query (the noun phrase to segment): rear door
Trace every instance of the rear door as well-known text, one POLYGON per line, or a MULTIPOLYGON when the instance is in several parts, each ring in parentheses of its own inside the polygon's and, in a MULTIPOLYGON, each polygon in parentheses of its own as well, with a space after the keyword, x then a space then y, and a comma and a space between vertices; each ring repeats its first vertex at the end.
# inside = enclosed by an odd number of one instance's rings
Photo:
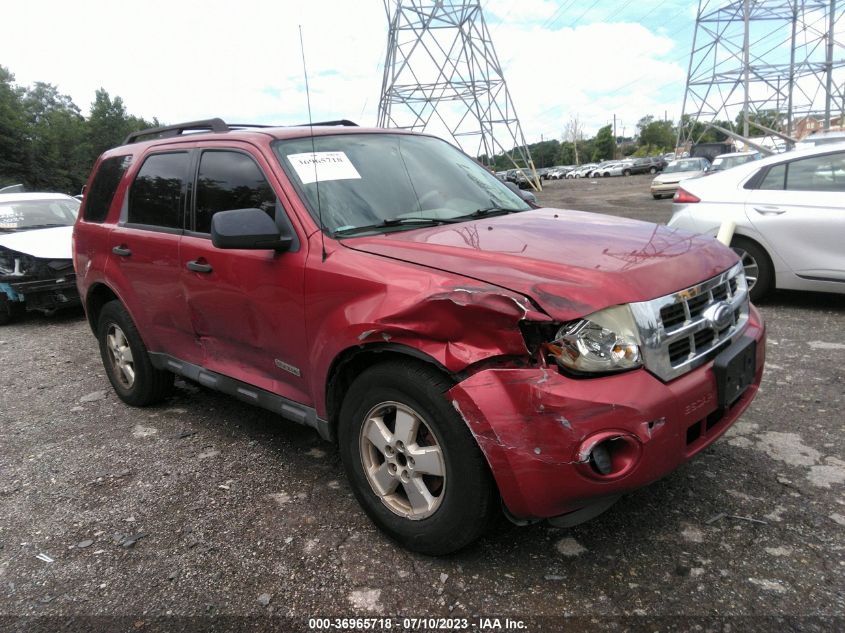
POLYGON ((845 281, 845 249, 842 244, 845 233, 845 152, 840 151, 788 161, 770 167, 755 189, 751 191, 746 201, 746 215, 755 228, 795 274, 810 279, 845 281))
POLYGON ((159 151, 142 157, 124 201, 119 224, 109 233, 108 276, 124 302, 150 351, 166 353, 188 361, 199 358, 180 283, 179 247, 185 219, 187 186, 191 153, 187 151, 159 151))
POLYGON ((225 250, 214 248, 210 238, 211 218, 219 211, 246 208, 260 208, 295 235, 295 231, 285 211, 285 201, 276 193, 282 189, 265 175, 272 172, 258 151, 245 143, 200 150, 197 155, 191 225, 182 242, 180 267, 181 279, 194 333, 203 350, 205 367, 304 404, 312 404, 306 380, 308 361, 303 302, 305 252, 298 238, 290 251, 279 253, 269 250, 225 250))

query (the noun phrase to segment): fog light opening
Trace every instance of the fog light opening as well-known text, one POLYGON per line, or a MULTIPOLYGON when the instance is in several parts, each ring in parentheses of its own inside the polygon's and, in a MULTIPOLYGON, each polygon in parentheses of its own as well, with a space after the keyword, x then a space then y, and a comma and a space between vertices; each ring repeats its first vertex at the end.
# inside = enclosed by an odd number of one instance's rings
POLYGON ((588 464, 594 475, 601 477, 617 477, 630 470, 638 459, 638 444, 625 436, 611 436, 595 444, 589 452, 588 464))
POLYGON ((605 476, 612 473, 612 460, 607 445, 611 440, 602 443, 593 448, 590 454, 590 465, 600 474, 605 476))

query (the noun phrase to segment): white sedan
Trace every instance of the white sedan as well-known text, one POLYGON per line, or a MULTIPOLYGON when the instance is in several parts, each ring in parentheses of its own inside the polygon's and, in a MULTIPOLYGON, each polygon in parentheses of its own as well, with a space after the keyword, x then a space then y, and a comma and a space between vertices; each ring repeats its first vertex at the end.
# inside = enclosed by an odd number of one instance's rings
POLYGON ((684 181, 674 196, 673 214, 668 226, 715 236, 723 222, 733 222, 736 226, 731 246, 742 258, 753 301, 759 299, 773 288, 845 293, 845 158, 845 143, 780 154, 744 164, 707 177, 684 181))

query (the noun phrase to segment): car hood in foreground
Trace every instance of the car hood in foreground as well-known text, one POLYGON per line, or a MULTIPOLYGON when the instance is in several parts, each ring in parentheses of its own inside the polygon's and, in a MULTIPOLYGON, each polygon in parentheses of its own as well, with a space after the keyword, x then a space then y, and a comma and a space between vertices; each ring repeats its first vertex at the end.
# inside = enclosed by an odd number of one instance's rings
POLYGON ((709 237, 700 236, 659 225, 587 212, 539 209, 469 222, 344 240, 343 244, 352 249, 447 271, 518 292, 532 299, 553 318, 569 320, 612 305, 651 299, 683 289, 723 272, 737 261, 736 254, 709 237))
POLYGON ((50 228, 16 232, 12 233, 0 233, 0 246, 38 258, 49 259, 72 259, 72 238, 73 226, 63 226, 50 228))

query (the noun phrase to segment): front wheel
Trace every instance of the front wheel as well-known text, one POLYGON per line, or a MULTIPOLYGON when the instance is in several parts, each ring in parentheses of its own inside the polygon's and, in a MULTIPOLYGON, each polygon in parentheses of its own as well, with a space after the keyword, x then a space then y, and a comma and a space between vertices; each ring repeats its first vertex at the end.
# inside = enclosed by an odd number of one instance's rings
POLYGON ((655 174, 657 170, 656 169, 655 167, 651 167, 649 170, 649 173, 653 175, 654 174, 655 174))
POLYGON ((624 177, 625 175, 626 177, 631 175, 631 171, 629 170, 624 170, 623 173, 624 177))
POLYGON ((467 426, 443 395, 452 385, 447 378, 428 366, 408 361, 392 361, 369 368, 354 381, 344 399, 340 414, 339 439, 341 457, 354 494, 365 511, 381 530, 408 549, 431 555, 449 554, 469 544, 481 536, 495 508, 495 490, 486 462, 467 426))
POLYGON ((157 403, 166 397, 172 389, 174 376, 170 372, 157 369, 152 365, 147 349, 129 313, 119 301, 115 300, 106 304, 100 314, 97 332, 102 361, 109 379, 117 395, 126 403, 135 406, 144 406, 157 403))
POLYGON ((755 302, 764 297, 773 286, 774 277, 772 265, 766 252, 756 243, 740 237, 735 237, 731 243, 732 250, 739 256, 744 270, 749 289, 750 299, 755 302))

